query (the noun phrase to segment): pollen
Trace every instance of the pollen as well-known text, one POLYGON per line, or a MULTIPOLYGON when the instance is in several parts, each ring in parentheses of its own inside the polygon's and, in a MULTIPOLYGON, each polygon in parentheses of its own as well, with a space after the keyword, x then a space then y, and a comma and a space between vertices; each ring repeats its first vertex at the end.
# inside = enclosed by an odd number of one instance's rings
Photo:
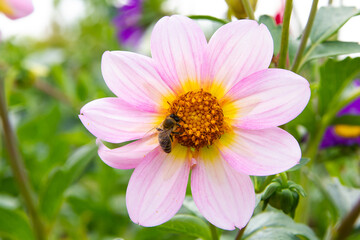
POLYGON ((181 95, 176 98, 169 108, 169 112, 177 115, 183 120, 179 122, 180 126, 176 131, 180 133, 174 136, 181 145, 197 149, 211 145, 224 134, 227 128, 224 119, 223 111, 216 97, 209 93, 204 91, 202 89, 197 91, 191 91, 181 95))

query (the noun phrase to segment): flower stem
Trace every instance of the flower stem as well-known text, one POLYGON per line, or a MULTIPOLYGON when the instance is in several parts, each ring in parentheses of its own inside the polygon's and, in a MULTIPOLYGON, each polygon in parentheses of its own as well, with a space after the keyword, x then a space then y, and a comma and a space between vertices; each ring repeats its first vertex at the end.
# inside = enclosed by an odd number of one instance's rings
POLYGON ((244 7, 246 13, 249 19, 254 20, 255 20, 255 18, 253 10, 249 1, 250 0, 241 0, 244 7))
POLYGON ((281 45, 280 52, 279 63, 278 67, 281 68, 285 69, 286 68, 286 64, 287 54, 289 43, 289 29, 291 14, 292 13, 293 1, 291 0, 287 0, 286 3, 285 7, 283 23, 281 39, 281 45))
POLYGON ((296 54, 295 59, 292 66, 291 70, 294 72, 298 72, 299 68, 302 58, 306 45, 308 39, 310 34, 315 17, 317 10, 318 0, 313 0, 313 1, 309 17, 305 29, 301 38, 301 40, 300 45, 296 54))
POLYGON ((336 230, 336 236, 334 239, 336 240, 347 239, 347 238, 351 232, 356 221, 360 214, 360 197, 357 202, 353 208, 350 211, 347 216, 344 217, 339 226, 336 230))
POLYGON ((219 239, 217 231, 217 229, 214 225, 213 226, 210 222, 209 225, 212 237, 213 240, 217 240, 219 239))
POLYGON ((308 143, 308 147, 304 154, 304 156, 309 158, 311 159, 311 163, 314 163, 316 160, 316 158, 319 146, 324 134, 328 124, 323 121, 322 122, 318 128, 318 130, 315 135, 316 136, 312 137, 308 143))
POLYGON ((247 226, 246 224, 246 226, 239 230, 238 234, 236 236, 235 240, 241 240, 242 237, 244 233, 247 226))
POLYGON ((0 83, 0 115, 4 132, 5 142, 6 143, 9 156, 9 163, 11 167, 14 177, 16 180, 21 194, 23 198, 25 204, 28 211, 29 217, 33 226, 34 231, 36 235, 37 239, 41 240, 45 239, 44 233, 44 229, 39 215, 36 209, 35 202, 33 193, 30 186, 20 154, 16 144, 15 135, 11 127, 7 112, 6 105, 3 80, 1 78, 0 83))
POLYGON ((72 106, 70 99, 60 91, 52 86, 46 82, 36 79, 36 80, 34 83, 35 88, 58 100, 66 105, 68 105, 75 108, 76 107, 72 106))
POLYGON ((266 177, 265 181, 261 184, 260 188, 255 192, 257 193, 261 193, 271 182, 275 177, 277 175, 270 175, 266 177))
POLYGON ((285 172, 281 172, 280 175, 283 187, 287 187, 288 185, 288 180, 287 176, 285 172))

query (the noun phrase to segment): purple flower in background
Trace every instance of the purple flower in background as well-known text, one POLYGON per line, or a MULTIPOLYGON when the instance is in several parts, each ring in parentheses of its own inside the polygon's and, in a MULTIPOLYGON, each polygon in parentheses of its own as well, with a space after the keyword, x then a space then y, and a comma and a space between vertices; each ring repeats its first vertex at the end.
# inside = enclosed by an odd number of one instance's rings
MULTIPOLYGON (((336 125, 329 127, 326 131, 324 136, 320 147, 325 148, 338 145, 360 145, 360 126, 342 125, 336 125)), ((360 115, 360 98, 357 98, 352 102, 340 111, 337 116, 348 115, 360 115)), ((360 79, 354 80, 354 84, 356 87, 360 87, 360 79)))
POLYGON ((117 36, 120 43, 126 46, 132 47, 137 46, 143 34, 144 30, 140 25, 140 21, 142 17, 143 0, 129 0, 127 4, 124 5, 118 9, 118 13, 114 19, 113 18, 113 22, 117 29, 117 36))

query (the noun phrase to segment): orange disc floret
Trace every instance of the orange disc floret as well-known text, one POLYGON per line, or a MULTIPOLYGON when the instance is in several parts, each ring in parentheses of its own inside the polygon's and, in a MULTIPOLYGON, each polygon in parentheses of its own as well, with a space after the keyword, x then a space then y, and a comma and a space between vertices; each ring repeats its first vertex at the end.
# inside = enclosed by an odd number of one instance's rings
POLYGON ((202 89, 197 91, 190 91, 177 97, 171 105, 169 111, 170 113, 174 113, 182 119, 180 122, 180 126, 176 131, 182 133, 178 135, 174 135, 177 140, 181 145, 198 149, 202 147, 211 145, 225 132, 226 128, 224 121, 223 111, 216 97, 202 89))

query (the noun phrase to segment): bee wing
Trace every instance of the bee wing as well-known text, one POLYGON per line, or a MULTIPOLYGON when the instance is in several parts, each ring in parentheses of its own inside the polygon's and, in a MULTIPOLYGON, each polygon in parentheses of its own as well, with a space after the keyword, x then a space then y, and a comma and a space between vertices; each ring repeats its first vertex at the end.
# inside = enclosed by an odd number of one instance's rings
POLYGON ((157 130, 162 128, 162 123, 157 126, 151 129, 147 132, 145 134, 142 138, 147 138, 152 136, 156 134, 156 136, 159 132, 159 130, 157 130))
POLYGON ((173 129, 172 128, 170 129, 162 130, 164 129, 161 130, 164 135, 170 135, 172 133, 173 129))

